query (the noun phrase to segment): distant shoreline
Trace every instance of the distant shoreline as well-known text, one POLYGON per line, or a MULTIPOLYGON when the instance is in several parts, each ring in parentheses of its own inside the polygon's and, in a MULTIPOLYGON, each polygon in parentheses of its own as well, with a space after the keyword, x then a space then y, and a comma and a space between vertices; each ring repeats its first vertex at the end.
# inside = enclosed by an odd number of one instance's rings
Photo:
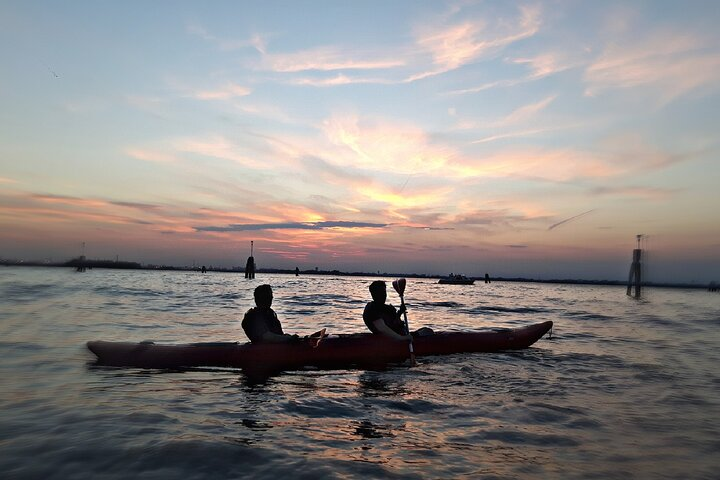
MULTIPOLYGON (((0 259, 0 266, 45 267, 76 268, 81 265, 88 269, 98 268, 103 269, 146 270, 177 271, 201 272, 201 267, 182 267, 162 265, 143 265, 136 262, 105 260, 85 260, 82 264, 78 258, 65 262, 18 261, 14 260, 0 259)), ((521 277, 490 277, 491 282, 539 283, 544 284, 589 285, 620 286, 626 286, 628 282, 619 280, 548 279, 537 279, 521 277)), ((298 271, 299 275, 324 275, 358 277, 398 277, 428 279, 438 279, 444 276, 410 273, 382 272, 345 272, 337 270, 328 270, 311 269, 298 271)), ((644 287, 708 289, 710 284, 658 282, 643 282, 644 287)), ((256 270, 256 274, 285 274, 294 275, 297 271, 293 269, 260 268, 256 270)), ((244 274, 245 270, 240 267, 228 268, 206 267, 206 272, 235 273, 244 274)), ((485 282, 485 277, 467 277, 481 284, 485 282)))

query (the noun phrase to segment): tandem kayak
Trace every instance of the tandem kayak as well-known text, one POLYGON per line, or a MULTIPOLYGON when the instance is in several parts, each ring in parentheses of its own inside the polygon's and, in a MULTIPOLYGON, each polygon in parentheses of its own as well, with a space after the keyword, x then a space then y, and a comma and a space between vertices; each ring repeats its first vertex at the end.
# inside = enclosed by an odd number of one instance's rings
MULTIPOLYGON (((220 342, 165 345, 148 342, 135 343, 125 342, 91 341, 87 343, 88 349, 95 354, 99 365, 151 368, 171 368, 216 367, 271 370, 291 370, 306 367, 326 368, 377 367, 390 363, 401 362, 409 357, 407 342, 368 333, 327 336, 316 348, 303 342, 295 344, 246 344, 220 342)), ((552 328, 553 322, 545 322, 518 328, 507 328, 470 332, 437 332, 431 335, 414 338, 413 343, 416 357, 423 356, 524 349, 535 343, 552 328)))

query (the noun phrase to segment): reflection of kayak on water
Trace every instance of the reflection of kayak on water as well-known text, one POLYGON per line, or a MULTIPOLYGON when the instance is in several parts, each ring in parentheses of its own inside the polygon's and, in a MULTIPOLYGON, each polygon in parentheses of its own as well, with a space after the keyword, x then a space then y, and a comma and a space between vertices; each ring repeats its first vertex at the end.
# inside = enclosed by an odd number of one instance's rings
MULTIPOLYGON (((146 342, 141 343, 93 341, 87 343, 88 348, 98 357, 97 364, 112 366, 129 366, 149 368, 218 367, 250 369, 260 367, 265 369, 288 370, 311 366, 321 368, 369 367, 404 361, 409 356, 408 343, 373 334, 364 333, 325 337, 315 348, 309 341, 292 344, 262 344, 258 345, 220 342, 173 345, 163 345, 146 342)), ((548 332, 554 324, 550 321, 518 328, 508 328, 469 332, 437 332, 429 336, 414 337, 413 343, 416 356, 425 356, 472 352, 492 352, 527 348, 548 332)))

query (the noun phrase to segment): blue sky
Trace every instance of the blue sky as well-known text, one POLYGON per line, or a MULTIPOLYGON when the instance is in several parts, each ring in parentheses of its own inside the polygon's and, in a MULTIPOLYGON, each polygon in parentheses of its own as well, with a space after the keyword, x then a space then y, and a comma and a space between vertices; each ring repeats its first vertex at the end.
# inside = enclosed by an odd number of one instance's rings
POLYGON ((83 241, 89 256, 174 264, 244 265, 251 239, 260 266, 480 275, 618 279, 626 277, 636 234, 644 234, 651 280, 720 281, 720 216, 717 205, 720 58, 717 2, 471 2, 4 2, 0 7, 0 229, 0 257, 63 259, 77 254, 83 241))

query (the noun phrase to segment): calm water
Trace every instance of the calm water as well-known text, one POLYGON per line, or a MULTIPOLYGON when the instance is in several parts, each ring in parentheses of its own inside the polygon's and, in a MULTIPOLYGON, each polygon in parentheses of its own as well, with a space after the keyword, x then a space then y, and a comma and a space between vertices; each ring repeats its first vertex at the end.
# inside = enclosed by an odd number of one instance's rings
MULTIPOLYGON (((364 331, 361 313, 368 296, 369 278, 266 276, 250 282, 238 274, 94 270, 81 274, 65 268, 0 268, 0 475, 4 478, 240 478, 523 478, 669 478, 718 479, 720 474, 720 295, 700 290, 650 289, 642 302, 627 298, 622 287, 497 283, 468 286, 438 285, 430 280, 409 280, 406 292, 411 329, 426 325, 439 329, 470 329, 488 326, 516 326, 548 320, 556 322, 553 338, 540 340, 533 348, 519 352, 422 358, 418 367, 397 366, 384 371, 343 370, 290 372, 253 384, 238 370, 183 372, 92 367, 84 343, 91 339, 176 342, 246 339, 238 323, 251 304, 253 287, 264 282, 275 286, 275 309, 288 332, 309 333, 323 327, 334 333, 364 331)), ((393 291, 389 301, 399 304, 393 291)))

